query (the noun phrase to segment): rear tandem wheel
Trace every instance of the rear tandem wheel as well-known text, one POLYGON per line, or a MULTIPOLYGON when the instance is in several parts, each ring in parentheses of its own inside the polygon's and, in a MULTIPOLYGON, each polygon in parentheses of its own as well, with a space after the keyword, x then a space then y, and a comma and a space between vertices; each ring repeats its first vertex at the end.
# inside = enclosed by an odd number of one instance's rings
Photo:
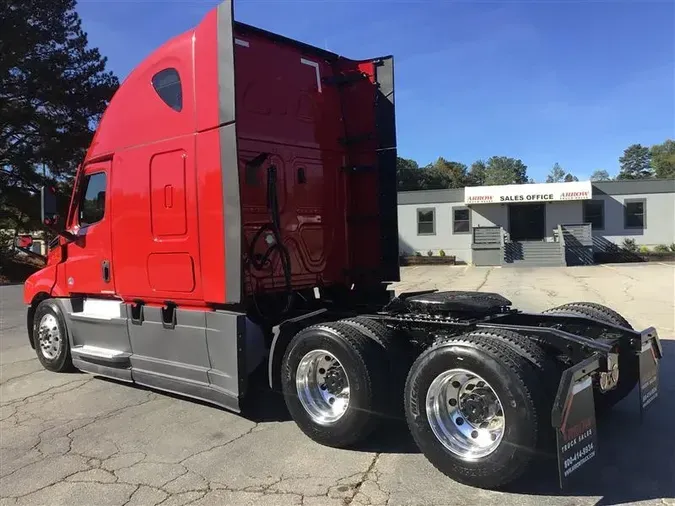
POLYGON ((348 324, 335 322, 312 325, 302 330, 293 337, 282 359, 281 384, 287 407, 294 421, 303 432, 314 441, 329 446, 341 448, 350 447, 362 441, 375 430, 387 409, 387 363, 385 351, 377 342, 348 324))
MULTIPOLYGON (((619 378, 617 387, 603 394, 595 384, 594 387, 596 410, 600 416, 605 413, 631 393, 639 381, 639 356, 633 353, 623 353, 619 358, 619 378)), ((541 314, 578 316, 594 319, 632 330, 634 329, 627 320, 617 312, 601 304, 589 302, 571 302, 546 310, 541 314)))
POLYGON ((411 368, 405 388, 405 404, 407 421, 414 440, 425 456, 437 469, 452 479, 471 486, 490 489, 502 486, 522 476, 529 468, 550 434, 550 389, 546 381, 542 381, 543 371, 525 357, 526 353, 516 344, 505 342, 501 336, 490 336, 477 332, 455 337, 443 338, 421 354, 411 368))

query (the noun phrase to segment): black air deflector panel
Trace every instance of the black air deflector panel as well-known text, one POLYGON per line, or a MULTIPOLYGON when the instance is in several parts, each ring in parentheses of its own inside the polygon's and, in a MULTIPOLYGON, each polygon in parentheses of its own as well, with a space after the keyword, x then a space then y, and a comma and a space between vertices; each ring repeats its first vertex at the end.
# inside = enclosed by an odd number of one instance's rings
POLYGON ((405 299, 405 303, 409 311, 416 312, 491 312, 500 308, 510 306, 512 302, 497 293, 483 292, 461 291, 449 291, 445 292, 437 292, 413 296, 405 299))

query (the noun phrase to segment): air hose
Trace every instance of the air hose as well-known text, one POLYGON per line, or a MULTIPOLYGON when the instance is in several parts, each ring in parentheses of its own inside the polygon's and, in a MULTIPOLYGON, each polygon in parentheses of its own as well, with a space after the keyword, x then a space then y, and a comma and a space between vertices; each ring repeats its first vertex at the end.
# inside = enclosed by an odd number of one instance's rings
POLYGON ((261 311, 256 299, 255 293, 253 293, 253 299, 259 314, 264 320, 273 320, 281 317, 290 311, 293 301, 293 295, 291 273, 291 263, 289 251, 283 244, 281 236, 281 230, 277 183, 277 167, 270 164, 267 171, 267 207, 271 215, 271 222, 265 224, 257 230, 250 243, 247 256, 250 264, 257 270, 261 270, 270 263, 270 258, 274 251, 278 251, 280 258, 285 281, 286 301, 282 310, 277 314, 266 314, 261 311), (261 257, 255 255, 255 246, 265 231, 270 231, 274 237, 274 241, 261 257))

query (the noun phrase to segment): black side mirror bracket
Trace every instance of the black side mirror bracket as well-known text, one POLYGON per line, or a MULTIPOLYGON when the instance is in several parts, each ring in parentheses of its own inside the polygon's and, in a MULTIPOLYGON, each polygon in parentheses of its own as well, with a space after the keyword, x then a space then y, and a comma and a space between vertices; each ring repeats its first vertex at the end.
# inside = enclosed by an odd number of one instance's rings
POLYGON ((41 189, 41 220, 43 224, 55 233, 64 237, 67 241, 72 241, 76 240, 77 236, 65 230, 62 224, 58 211, 57 198, 54 188, 49 186, 43 186, 41 189))

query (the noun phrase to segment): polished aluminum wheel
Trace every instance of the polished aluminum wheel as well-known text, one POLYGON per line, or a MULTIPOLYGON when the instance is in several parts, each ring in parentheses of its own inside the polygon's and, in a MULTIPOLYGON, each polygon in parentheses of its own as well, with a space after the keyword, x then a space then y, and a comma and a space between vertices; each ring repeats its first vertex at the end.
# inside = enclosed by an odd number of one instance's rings
POLYGON ((326 350, 314 350, 309 352, 301 359, 297 368, 296 379, 296 387, 300 402, 315 422, 321 425, 325 425, 333 423, 340 419, 348 408, 350 396, 349 391, 349 382, 346 372, 334 355, 326 350))
POLYGON ((40 321, 38 328, 38 343, 41 348, 43 356, 48 359, 52 360, 57 357, 60 352, 63 342, 56 317, 51 314, 45 314, 40 321))
POLYGON ((505 431, 505 417, 501 402, 494 390, 484 379, 469 371, 461 369, 452 369, 437 376, 429 387, 426 398, 426 413, 432 430, 440 442, 450 451, 464 460, 470 461, 485 457, 495 451, 501 442, 505 431))

